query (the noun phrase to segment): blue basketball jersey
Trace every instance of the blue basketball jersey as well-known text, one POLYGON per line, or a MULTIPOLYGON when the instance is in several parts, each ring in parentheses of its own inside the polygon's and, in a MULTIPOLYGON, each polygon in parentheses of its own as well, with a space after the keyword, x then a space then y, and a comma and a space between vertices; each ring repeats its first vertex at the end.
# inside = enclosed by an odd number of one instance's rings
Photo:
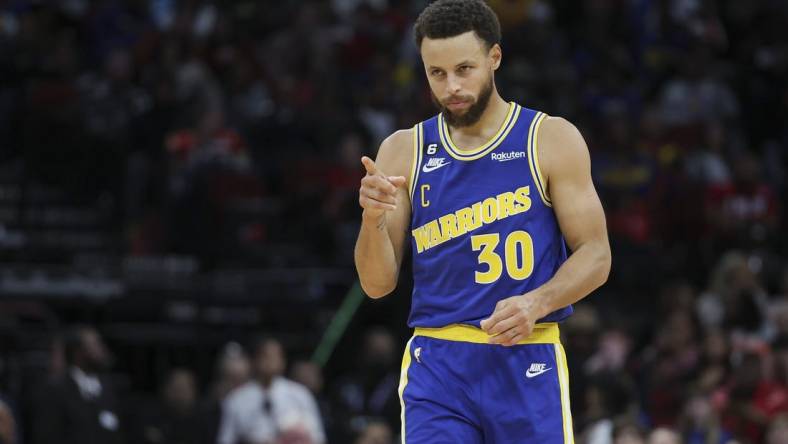
MULTIPOLYGON (((480 321, 491 315, 498 301, 536 289, 550 279, 567 257, 566 246, 546 191, 539 167, 536 147, 538 128, 547 115, 512 103, 502 126, 490 141, 471 151, 460 151, 452 142, 447 125, 441 114, 414 126, 413 163, 410 178, 412 213, 410 232, 413 260, 414 285, 409 323, 410 327, 441 327, 453 324, 467 324, 479 327, 480 321)), ((567 306, 548 315, 538 322, 553 322, 562 320, 571 314, 573 307, 567 306)))

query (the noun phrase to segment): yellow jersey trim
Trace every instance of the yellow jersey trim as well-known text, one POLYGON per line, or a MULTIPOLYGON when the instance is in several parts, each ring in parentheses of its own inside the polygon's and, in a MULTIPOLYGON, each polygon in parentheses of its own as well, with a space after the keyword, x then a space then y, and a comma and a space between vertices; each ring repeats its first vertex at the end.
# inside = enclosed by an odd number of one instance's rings
POLYGON ((490 140, 481 146, 469 151, 463 151, 456 147, 451 138, 449 130, 442 113, 438 117, 438 129, 442 145, 451 157, 458 160, 469 161, 478 159, 488 154, 500 145, 514 126, 520 114, 521 107, 514 102, 510 102, 510 106, 505 119, 498 131, 490 140))
POLYGON ((555 344, 555 356, 558 373, 558 377, 560 389, 564 439, 564 444, 574 444, 573 426, 572 422, 570 401, 569 388, 569 382, 568 367, 564 350, 561 344, 555 344))
POLYGON ((422 124, 418 123, 413 128, 413 152, 412 156, 413 164, 411 167, 409 190, 409 195, 412 203, 416 185, 418 179, 419 171, 422 155, 423 136, 422 131, 422 124))
POLYGON ((539 112, 534 118, 532 122, 529 131, 527 148, 529 164, 533 179, 539 192, 541 199, 546 206, 552 207, 552 203, 545 189, 543 176, 540 169, 538 158, 538 149, 537 145, 538 141, 538 132, 541 124, 547 116, 546 114, 539 112))
POLYGON ((408 372, 411 362, 411 354, 410 350, 413 337, 407 342, 403 356, 398 391, 401 409, 401 434, 402 444, 405 444, 406 429, 405 428, 405 416, 404 391, 408 383, 408 372))
MULTIPOLYGON (((491 337, 484 331, 474 326, 461 324, 454 324, 445 327, 437 328, 431 328, 417 327, 414 332, 414 336, 422 336, 453 341, 488 344, 491 337)), ((530 336, 518 342, 518 344, 560 344, 560 335, 559 328, 557 323, 540 323, 535 326, 530 336)))

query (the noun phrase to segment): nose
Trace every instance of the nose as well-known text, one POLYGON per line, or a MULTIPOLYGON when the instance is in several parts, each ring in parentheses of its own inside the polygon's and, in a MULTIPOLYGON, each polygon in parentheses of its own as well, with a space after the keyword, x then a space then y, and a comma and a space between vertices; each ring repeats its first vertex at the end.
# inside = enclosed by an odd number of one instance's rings
POLYGON ((451 95, 455 95, 461 91, 461 86, 460 79, 456 76, 452 74, 448 74, 447 85, 448 91, 451 95))

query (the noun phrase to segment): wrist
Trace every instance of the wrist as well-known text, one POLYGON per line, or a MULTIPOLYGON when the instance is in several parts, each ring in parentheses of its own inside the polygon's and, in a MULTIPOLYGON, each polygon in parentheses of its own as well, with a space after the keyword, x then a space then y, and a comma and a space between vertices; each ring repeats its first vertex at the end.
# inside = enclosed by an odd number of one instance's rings
POLYGON ((553 311, 550 306, 549 299, 550 299, 546 293, 537 290, 537 291, 526 293, 523 297, 527 299, 530 299, 529 304, 531 308, 531 312, 535 315, 535 320, 542 319, 553 311))
POLYGON ((378 229, 382 230, 386 225, 386 219, 385 212, 378 214, 371 214, 366 209, 362 211, 362 223, 367 224, 378 229))

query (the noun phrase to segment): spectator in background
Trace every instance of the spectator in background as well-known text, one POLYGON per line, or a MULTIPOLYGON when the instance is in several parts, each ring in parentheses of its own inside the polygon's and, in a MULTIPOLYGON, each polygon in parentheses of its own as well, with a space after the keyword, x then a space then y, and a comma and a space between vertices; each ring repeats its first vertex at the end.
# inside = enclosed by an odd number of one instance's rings
POLYGON ((621 372, 625 370, 625 365, 629 356, 632 346, 630 338, 624 330, 612 328, 606 331, 601 334, 596 352, 585 361, 585 370, 587 374, 591 375, 603 372, 621 372))
POLYGON ((726 327, 730 330, 745 334, 756 334, 764 330, 763 322, 765 318, 763 312, 766 298, 766 294, 758 276, 752 269, 748 256, 739 251, 730 251, 723 254, 710 276, 708 288, 698 299, 696 308, 698 317, 703 325, 709 327, 726 327))
POLYGON ((664 317, 658 324, 654 344, 644 352, 643 361, 648 390, 646 394, 646 407, 654 424, 669 426, 674 424, 681 410, 681 404, 684 393, 685 384, 689 383, 700 360, 700 350, 698 345, 695 341, 697 328, 689 310, 677 310, 664 317))
POLYGON ((689 152, 684 164, 689 177, 698 182, 710 186, 726 186, 730 181, 731 174, 725 158, 725 147, 726 137, 725 128, 721 122, 710 122, 705 125, 705 143, 689 152))
POLYGON ((398 429, 400 425, 400 406, 397 387, 399 383, 399 368, 397 364, 397 354, 394 336, 386 329, 379 326, 366 332, 363 339, 363 352, 358 355, 359 361, 351 373, 340 378, 337 388, 337 404, 343 416, 346 427, 352 428, 356 420, 369 416, 384 418, 392 429, 398 429))
POLYGON ((768 422, 768 417, 756 408, 753 401, 757 389, 764 379, 762 351, 747 351, 742 354, 740 364, 734 369, 730 383, 725 385, 716 396, 724 401, 721 404, 723 427, 731 432, 738 438, 742 438, 752 442, 760 442, 765 426, 768 422))
POLYGON ((648 439, 647 444, 683 444, 681 437, 677 432, 669 428, 660 427, 653 430, 649 435, 648 439))
POLYGON ((629 420, 622 421, 619 421, 614 425, 612 435, 613 440, 612 441, 613 444, 645 444, 645 438, 643 430, 636 422, 629 420))
POLYGON ((238 343, 232 342, 225 345, 223 349, 218 361, 218 378, 215 384, 213 396, 219 400, 223 400, 235 389, 243 385, 249 380, 251 373, 251 364, 246 354, 238 343))
POLYGON ((17 444, 17 428, 15 419, 11 410, 7 404, 0 400, 0 444, 17 444))
POLYGON ((165 143, 171 159, 170 193, 173 201, 169 230, 175 251, 199 255, 208 265, 236 248, 242 235, 234 230, 236 226, 230 224, 232 218, 228 217, 227 212, 233 205, 236 199, 261 197, 264 193, 261 181, 254 175, 245 140, 231 127, 227 125, 223 108, 218 105, 202 104, 198 109, 194 128, 176 131, 169 135, 165 143))
POLYGON ((123 442, 123 423, 120 417, 119 405, 112 387, 104 374, 109 368, 111 361, 110 355, 98 332, 90 327, 75 327, 64 336, 63 343, 66 361, 68 365, 66 373, 55 379, 39 395, 37 413, 33 419, 33 444, 113 444, 123 442))
POLYGON ((216 370, 217 376, 210 393, 203 408, 203 412, 206 429, 206 440, 212 444, 216 443, 223 410, 222 405, 229 394, 249 381, 251 370, 249 360, 242 347, 237 342, 230 342, 223 347, 217 360, 216 370))
POLYGON ((384 421, 372 421, 367 424, 354 442, 354 444, 393 444, 392 432, 389 426, 384 421))
POLYGON ((788 442, 788 416, 782 415, 775 418, 769 425, 766 434, 765 444, 783 444, 788 442))
POLYGON ((580 410, 583 414, 579 416, 576 430, 582 430, 580 441, 590 444, 610 444, 616 435, 616 426, 635 422, 637 411, 632 383, 626 375, 619 373, 598 373, 589 380, 581 399, 580 410))
POLYGON ((312 393, 317 403, 326 433, 329 439, 337 439, 337 426, 332 404, 324 392, 324 378, 322 370, 317 364, 311 361, 303 359, 294 362, 290 370, 290 378, 294 381, 303 385, 312 393))
POLYGON ((364 138, 357 132, 349 132, 342 137, 339 148, 340 155, 338 159, 330 165, 326 166, 326 177, 320 186, 327 188, 323 206, 323 213, 332 222, 334 239, 334 261, 340 264, 351 259, 353 255, 354 240, 358 231, 357 210, 357 200, 358 184, 365 173, 358 168, 358 160, 364 153, 364 138))
POLYGON ((778 204, 774 189, 767 183, 763 181, 759 159, 753 154, 744 152, 733 161, 733 181, 709 187, 706 198, 707 223, 711 233, 721 245, 747 247, 758 245, 772 238, 778 225, 778 204))
POLYGON ((753 397, 754 409, 761 413, 770 421, 780 415, 788 414, 788 337, 781 337, 772 345, 772 353, 770 361, 771 367, 757 388, 753 397))
POLYGON ((254 355, 253 364, 254 379, 233 391, 227 398, 223 405, 223 411, 218 440, 218 444, 237 444, 242 443, 265 444, 295 443, 304 444, 321 444, 325 442, 325 436, 317 405, 314 398, 307 388, 282 376, 286 366, 286 359, 282 344, 278 340, 270 338, 261 338, 254 343, 253 350, 254 355))
POLYGON ((134 442, 149 444, 209 444, 204 432, 205 425, 201 422, 196 408, 197 392, 195 379, 191 371, 184 369, 174 369, 169 374, 161 391, 161 400, 154 406, 142 414, 146 417, 135 438, 134 442))
POLYGON ((683 417, 679 421, 682 433, 686 440, 686 444, 726 444, 733 438, 731 434, 722 428, 718 412, 715 411, 711 401, 708 396, 697 393, 690 396, 684 407, 683 417))
POLYGON ((719 329, 707 329, 705 333, 702 345, 701 356, 698 368, 698 374, 694 382, 695 386, 700 392, 707 393, 711 392, 724 383, 727 379, 730 373, 730 346, 727 334, 719 329))

